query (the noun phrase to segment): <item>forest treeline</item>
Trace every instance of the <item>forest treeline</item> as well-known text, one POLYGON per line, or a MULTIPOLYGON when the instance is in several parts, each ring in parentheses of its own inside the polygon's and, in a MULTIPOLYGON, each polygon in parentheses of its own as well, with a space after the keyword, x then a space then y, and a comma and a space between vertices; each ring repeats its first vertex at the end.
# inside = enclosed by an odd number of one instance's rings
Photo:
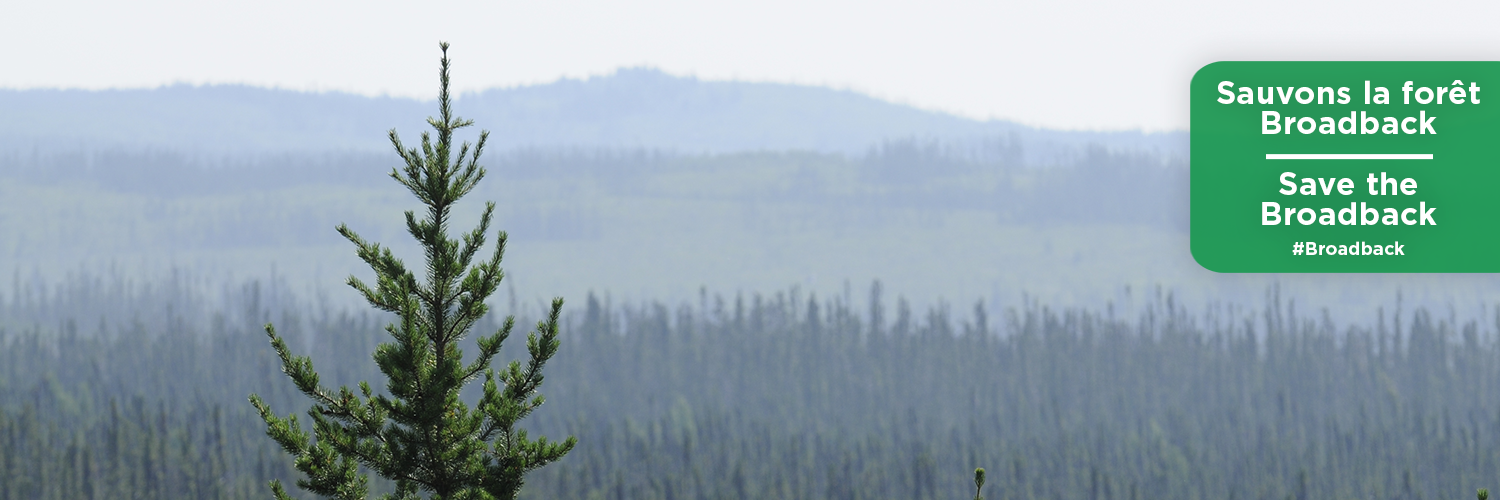
MULTIPOLYGON (((1264 308, 1224 305, 1188 312, 1169 293, 1153 290, 1100 310, 1054 309, 1033 300, 1002 312, 955 304, 917 310, 875 285, 862 292, 818 297, 794 289, 768 294, 703 292, 696 304, 618 304, 598 294, 570 301, 561 350, 546 372, 546 405, 526 422, 535 433, 578 436, 578 449, 528 479, 526 498, 676 499, 771 498, 968 498, 975 466, 990 470, 984 496, 993 499, 1460 499, 1500 476, 1500 316, 1466 319, 1399 305, 1373 310, 1367 323, 1339 324, 1278 290, 1268 290, 1264 308)), ((0 312, 0 499, 149 498, 264 498, 267 479, 295 477, 244 398, 253 391, 283 411, 307 407, 280 369, 259 326, 273 319, 296 353, 311 355, 326 384, 380 383, 370 356, 388 317, 333 310, 251 282, 211 309, 191 302, 192 286, 102 286, 58 288, 48 295, 8 296, 0 312)), ((500 359, 522 354, 515 344, 500 359)))
MULTIPOLYGON (((1002 222, 1044 225, 1053 223, 1140 224, 1186 230, 1187 216, 1173 208, 1187 203, 1186 158, 1158 151, 1112 150, 1099 146, 1057 147, 1025 142, 1017 137, 997 136, 966 141, 895 139, 874 144, 861 154, 847 155, 802 151, 762 151, 716 154, 687 154, 665 150, 616 148, 517 148, 492 155, 487 169, 506 182, 480 188, 478 194, 503 200, 534 202, 524 194, 504 191, 506 185, 520 185, 553 199, 578 195, 658 198, 764 204, 788 203, 809 204, 831 210, 913 209, 993 211, 1002 222), (1027 150, 1048 148, 1045 160, 1027 158, 1027 150)), ((95 186, 111 192, 147 196, 159 200, 258 193, 272 196, 298 186, 350 188, 388 187, 385 175, 393 165, 388 155, 357 152, 294 153, 216 156, 167 150, 79 149, 0 152, 0 177, 25 186, 95 186)), ((576 232, 590 220, 517 220, 507 225, 542 225, 542 234, 576 232)), ((239 231, 257 232, 259 228, 240 223, 239 231)))

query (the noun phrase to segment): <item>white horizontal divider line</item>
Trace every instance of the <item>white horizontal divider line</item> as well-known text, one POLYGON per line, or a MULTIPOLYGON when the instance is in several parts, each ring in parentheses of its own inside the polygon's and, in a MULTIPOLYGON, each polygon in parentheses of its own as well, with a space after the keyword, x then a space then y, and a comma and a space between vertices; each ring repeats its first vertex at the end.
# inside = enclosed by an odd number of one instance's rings
POLYGON ((1434 154, 1266 154, 1266 160, 1429 160, 1433 159, 1434 154))

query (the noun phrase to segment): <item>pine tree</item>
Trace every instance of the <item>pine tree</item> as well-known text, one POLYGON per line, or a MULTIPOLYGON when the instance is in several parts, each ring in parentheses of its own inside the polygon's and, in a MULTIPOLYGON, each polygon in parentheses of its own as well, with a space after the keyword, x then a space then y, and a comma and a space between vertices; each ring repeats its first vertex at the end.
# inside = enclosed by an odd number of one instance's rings
MULTIPOLYGON (((399 322, 386 326, 395 342, 379 345, 373 357, 387 379, 388 394, 374 394, 368 382, 359 383, 359 394, 345 386, 335 392, 323 387, 309 357, 293 356, 271 324, 265 329, 285 371, 300 391, 315 401, 308 414, 313 419, 313 440, 299 424, 295 415, 279 418, 259 396, 249 398, 267 424, 268 434, 295 458, 295 467, 307 476, 296 484, 318 495, 341 499, 365 498, 368 481, 360 466, 395 481, 397 491, 391 498, 419 498, 423 491, 435 499, 514 499, 527 473, 559 459, 576 445, 572 436, 557 444, 543 437, 534 441, 515 425, 545 401, 538 392, 544 364, 555 354, 562 299, 553 299, 550 313, 527 338, 529 363, 512 362, 498 376, 490 364, 514 326, 514 317, 508 317, 496 333, 478 338, 478 358, 465 365, 458 344, 488 309, 484 302, 496 289, 503 276, 500 266, 507 234, 500 231, 490 260, 469 265, 484 244, 495 205, 487 202, 477 228, 454 241, 446 233, 452 206, 484 177, 486 170, 477 164, 489 132, 482 132, 473 148, 466 142, 452 155, 452 132, 473 123, 453 116, 450 103, 448 45, 443 42, 440 71, 439 118, 427 118, 437 134, 435 145, 424 131, 420 148, 406 149, 393 129, 388 135, 405 164, 404 172, 393 169, 389 174, 427 206, 426 218, 418 221, 412 211, 405 212, 406 226, 426 252, 426 283, 421 283, 389 249, 366 241, 342 224, 337 231, 356 245, 359 257, 372 267, 377 277, 373 288, 352 275, 348 281, 375 308, 397 314, 399 322), (483 395, 472 409, 459 399, 461 387, 483 375, 483 395)), ((270 483, 277 499, 289 499, 278 480, 270 483)))

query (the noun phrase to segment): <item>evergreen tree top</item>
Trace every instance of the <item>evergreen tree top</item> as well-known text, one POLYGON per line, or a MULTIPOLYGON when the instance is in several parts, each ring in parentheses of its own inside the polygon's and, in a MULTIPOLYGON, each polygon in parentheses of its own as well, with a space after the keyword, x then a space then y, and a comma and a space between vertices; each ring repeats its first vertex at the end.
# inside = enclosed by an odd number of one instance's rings
MULTIPOLYGON (((562 298, 554 298, 550 313, 527 338, 529 362, 512 361, 498 376, 490 364, 515 324, 510 316, 496 333, 478 338, 479 355, 466 365, 458 344, 489 309, 484 303, 504 278, 500 266, 507 235, 500 231, 490 259, 474 263, 489 230, 495 203, 487 203, 477 227, 454 240, 446 234, 452 205, 476 186, 486 173, 478 162, 489 133, 482 131, 476 144, 465 142, 453 153, 453 131, 473 124, 453 115, 450 102, 448 44, 441 43, 439 114, 426 120, 437 132, 436 142, 424 131, 419 148, 406 148, 393 128, 388 136, 405 165, 389 174, 427 206, 425 217, 419 220, 413 211, 404 212, 408 231, 423 248, 426 270, 423 283, 386 247, 366 241, 342 223, 336 230, 356 246, 358 256, 375 271, 374 287, 351 275, 347 282, 375 308, 397 314, 399 322, 386 326, 394 341, 378 345, 373 358, 387 379, 387 394, 375 394, 368 383, 360 381, 358 395, 345 385, 335 392, 323 387, 309 357, 292 355, 271 324, 265 329, 287 375, 315 404, 308 414, 313 420, 314 440, 301 428, 295 415, 280 418, 255 394, 249 398, 267 424, 267 433, 295 458, 296 468, 307 476, 296 484, 304 489, 329 498, 352 499, 367 497, 367 477, 358 470, 360 465, 396 482, 394 498, 418 498, 423 491, 435 499, 515 499, 527 473, 563 457, 576 444, 572 436, 557 444, 544 437, 532 440, 516 424, 545 402, 539 392, 544 364, 556 353, 562 298), (472 409, 458 398, 462 387, 483 375, 483 395, 472 409)), ((277 499, 289 498, 278 481, 270 484, 277 499)))

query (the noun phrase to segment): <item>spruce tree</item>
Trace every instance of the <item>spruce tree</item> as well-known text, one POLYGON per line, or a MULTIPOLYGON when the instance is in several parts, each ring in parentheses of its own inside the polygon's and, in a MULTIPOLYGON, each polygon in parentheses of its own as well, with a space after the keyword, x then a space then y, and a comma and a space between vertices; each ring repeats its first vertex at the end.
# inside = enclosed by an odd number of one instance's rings
MULTIPOLYGON (((356 246, 358 256, 375 270, 374 288, 352 275, 347 282, 375 308, 396 314, 399 321, 386 327, 394 342, 379 344, 373 357, 387 380, 387 394, 375 394, 367 382, 333 391, 323 387, 309 357, 292 355, 271 324, 265 329, 288 377, 315 403, 309 411, 314 439, 300 425, 295 415, 279 418, 263 400, 252 393, 250 400, 266 423, 268 435, 295 457, 295 467, 307 476, 297 485, 318 495, 341 499, 365 498, 368 487, 361 466, 395 482, 394 498, 471 499, 513 499, 519 491, 526 473, 559 459, 576 445, 573 436, 558 444, 542 437, 533 441, 516 424, 541 404, 542 367, 556 353, 561 297, 552 301, 550 313, 527 338, 528 363, 514 361, 497 375, 490 364, 513 329, 513 315, 494 334, 477 338, 478 357, 465 365, 459 343, 488 310, 484 302, 499 286, 506 232, 500 231, 490 259, 470 265, 484 244, 495 205, 487 203, 476 228, 455 241, 446 234, 452 206, 484 177, 485 169, 477 165, 489 132, 482 132, 472 149, 467 141, 453 154, 453 131, 473 123, 453 116, 450 102, 448 44, 441 43, 439 117, 426 120, 436 131, 436 144, 425 131, 419 148, 406 149, 393 129, 388 136, 406 166, 389 174, 427 206, 426 218, 418 220, 412 211, 404 212, 407 229, 425 251, 426 283, 421 283, 389 249, 366 241, 342 224, 336 230, 356 246), (472 408, 459 399, 461 388, 482 375, 484 393, 472 408)), ((278 499, 289 499, 278 480, 269 485, 278 499)))

